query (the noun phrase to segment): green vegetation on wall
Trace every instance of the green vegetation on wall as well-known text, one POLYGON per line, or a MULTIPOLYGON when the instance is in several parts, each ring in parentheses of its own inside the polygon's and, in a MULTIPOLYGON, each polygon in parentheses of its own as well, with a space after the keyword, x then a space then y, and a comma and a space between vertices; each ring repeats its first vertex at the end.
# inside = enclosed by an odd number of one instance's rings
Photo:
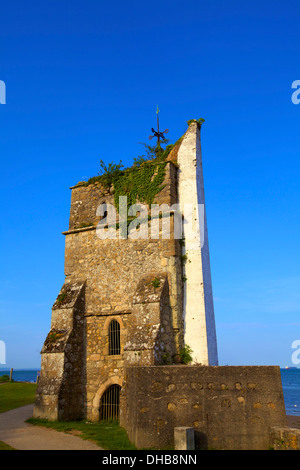
MULTIPOLYGON (((167 163, 166 159, 174 145, 167 145, 165 149, 161 146, 152 147, 144 143, 146 149, 147 155, 138 157, 134 159, 134 164, 129 168, 124 169, 121 160, 119 164, 111 163, 107 166, 101 159, 100 164, 100 172, 98 176, 91 178, 86 182, 80 183, 81 186, 86 186, 100 182, 105 189, 113 189, 115 204, 119 212, 119 196, 127 196, 127 202, 128 208, 138 201, 150 206, 153 202, 155 197, 164 187, 163 183, 165 178, 165 172, 167 163)), ((166 144, 167 140, 161 143, 166 144)))
POLYGON ((189 125, 194 122, 197 122, 198 125, 201 129, 202 124, 206 121, 202 118, 201 118, 197 120, 194 119, 187 121, 188 125, 189 125))
POLYGON ((191 355, 193 351, 192 350, 189 345, 185 345, 181 350, 179 356, 180 354, 180 356, 182 363, 186 365, 192 362, 192 357, 191 355))
MULTIPOLYGON (((165 173, 167 162, 166 160, 172 149, 182 141, 183 137, 173 144, 168 145, 168 140, 166 139, 156 146, 151 146, 147 144, 143 144, 147 153, 134 159, 133 166, 125 169, 121 161, 117 164, 112 162, 107 165, 100 159, 100 171, 97 176, 90 178, 87 182, 83 182, 78 185, 82 186, 87 186, 91 184, 99 183, 106 189, 111 191, 114 195, 115 205, 119 213, 119 196, 127 196, 127 204, 128 208, 138 202, 151 206, 157 194, 161 192, 164 187, 163 183, 165 178, 165 173), (164 149, 162 145, 166 145, 164 149)), ((200 119, 187 121, 188 125, 196 121, 200 128, 205 119, 201 118, 200 119)))

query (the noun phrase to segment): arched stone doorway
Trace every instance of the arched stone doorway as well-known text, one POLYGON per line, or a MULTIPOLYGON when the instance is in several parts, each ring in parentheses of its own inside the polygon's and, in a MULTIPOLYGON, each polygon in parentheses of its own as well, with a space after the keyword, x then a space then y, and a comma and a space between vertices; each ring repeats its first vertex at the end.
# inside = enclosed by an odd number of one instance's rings
MULTIPOLYGON (((100 386, 93 400, 92 409, 92 421, 97 421, 102 419, 101 414, 101 410, 103 399, 106 400, 106 403, 109 403, 109 396, 104 397, 106 393, 111 387, 118 386, 118 391, 116 388, 115 390, 117 393, 116 397, 118 400, 118 408, 117 410, 119 418, 120 408, 120 396, 121 388, 123 383, 123 379, 117 376, 113 376, 101 385, 100 386)), ((113 399, 113 396, 110 398, 113 399)))

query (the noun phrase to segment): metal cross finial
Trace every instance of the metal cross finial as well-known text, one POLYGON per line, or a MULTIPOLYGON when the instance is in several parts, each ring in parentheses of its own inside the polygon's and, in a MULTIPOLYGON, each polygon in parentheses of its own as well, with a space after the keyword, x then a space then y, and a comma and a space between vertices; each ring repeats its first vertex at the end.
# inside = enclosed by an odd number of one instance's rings
POLYGON ((154 135, 149 136, 149 140, 150 140, 154 137, 157 137, 157 145, 159 148, 160 144, 160 139, 163 139, 164 141, 165 137, 164 134, 168 133, 169 130, 167 128, 164 132, 160 132, 159 129, 159 113, 160 111, 157 104, 157 112, 156 110, 157 118, 157 131, 153 128, 150 130, 152 131, 154 135))

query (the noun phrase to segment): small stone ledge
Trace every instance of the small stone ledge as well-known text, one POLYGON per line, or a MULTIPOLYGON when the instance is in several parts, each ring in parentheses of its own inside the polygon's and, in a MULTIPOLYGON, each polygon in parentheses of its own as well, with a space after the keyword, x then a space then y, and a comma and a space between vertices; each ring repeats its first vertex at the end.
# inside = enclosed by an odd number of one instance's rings
POLYGON ((85 284, 85 280, 84 282, 77 282, 65 283, 62 288, 52 308, 53 310, 62 309, 73 308, 79 297, 85 284))
POLYGON ((64 235, 68 235, 83 232, 94 230, 96 230, 97 226, 95 225, 91 226, 85 227, 74 229, 69 230, 61 233, 64 235))
POLYGON ((66 329, 59 330, 55 329, 51 329, 47 336, 41 352, 42 354, 47 353, 55 353, 64 352, 72 330, 66 329))
POLYGON ((84 316, 86 317, 90 317, 109 316, 115 316, 124 315, 128 315, 132 313, 131 311, 120 311, 108 310, 110 311, 106 311, 100 312, 102 311, 96 312, 86 312, 84 316))

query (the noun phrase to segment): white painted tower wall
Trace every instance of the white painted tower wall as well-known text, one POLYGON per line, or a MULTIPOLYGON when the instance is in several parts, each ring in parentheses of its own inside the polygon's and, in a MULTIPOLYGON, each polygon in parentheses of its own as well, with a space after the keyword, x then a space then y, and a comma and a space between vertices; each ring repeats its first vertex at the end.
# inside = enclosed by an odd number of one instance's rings
POLYGON ((184 216, 184 244, 183 248, 184 260, 184 301, 183 310, 185 327, 184 338, 185 344, 191 347, 193 364, 212 365, 218 365, 218 357, 211 275, 204 191, 200 131, 200 127, 197 122, 193 120, 185 134, 177 155, 177 160, 179 167, 179 201, 181 210, 184 216), (191 226, 191 218, 193 223, 193 233, 189 230, 191 226), (192 218, 189 212, 192 208, 192 218))

